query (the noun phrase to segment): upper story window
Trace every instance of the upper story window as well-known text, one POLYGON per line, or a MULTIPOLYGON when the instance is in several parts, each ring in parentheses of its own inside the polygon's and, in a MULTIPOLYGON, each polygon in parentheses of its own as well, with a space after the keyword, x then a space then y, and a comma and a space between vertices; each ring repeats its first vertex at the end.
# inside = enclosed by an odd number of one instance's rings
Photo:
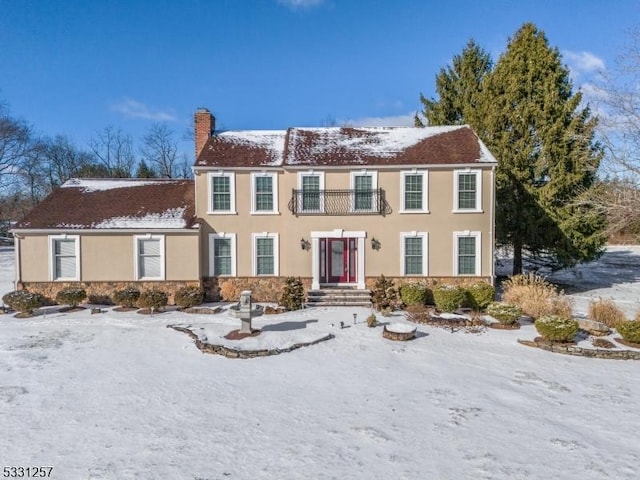
POLYGON ((209 213, 216 214, 236 214, 235 197, 235 174, 232 172, 222 172, 217 172, 209 173, 209 213))
POLYGON ((476 276, 480 275, 481 265, 480 246, 481 248, 481 232, 476 232, 467 231, 463 232, 454 232, 454 275, 465 275, 476 276))
POLYGON ((426 232, 405 232, 401 234, 401 254, 402 274, 406 276, 415 275, 427 275, 427 262, 428 258, 427 251, 427 240, 428 236, 426 232))
POLYGON ((49 236, 50 250, 50 271, 52 280, 79 280, 80 275, 79 240, 79 236, 75 235, 62 235, 58 236, 49 236))
POLYGON ((352 211, 372 211, 377 207, 374 192, 377 188, 377 172, 369 172, 364 170, 359 172, 351 172, 351 189, 353 192, 353 198, 352 211))
POLYGON ((252 187, 252 214, 273 214, 278 213, 277 173, 263 173, 252 173, 251 177, 252 187))
POLYGON ((300 203, 302 212, 324 212, 324 207, 323 195, 324 187, 324 172, 300 172, 298 177, 299 189, 301 193, 300 203))
POLYGON ((481 170, 459 170, 454 172, 454 212, 482 212, 481 197, 481 170))
POLYGON ((426 171, 420 171, 414 170, 410 171, 401 172, 401 213, 428 213, 427 195, 428 193, 428 176, 426 171))
POLYGON ((136 262, 136 280, 164 280, 164 236, 147 235, 145 236, 135 236, 136 262))

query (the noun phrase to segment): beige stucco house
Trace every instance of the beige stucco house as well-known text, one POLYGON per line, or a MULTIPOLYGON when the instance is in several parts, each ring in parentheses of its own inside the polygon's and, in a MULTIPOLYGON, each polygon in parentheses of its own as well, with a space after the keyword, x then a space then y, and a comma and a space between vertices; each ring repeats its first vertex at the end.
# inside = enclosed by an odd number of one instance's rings
POLYGON ((194 180, 72 180, 50 196, 14 229, 18 262, 17 282, 23 287, 45 289, 76 281, 95 288, 126 282, 160 282, 168 290, 184 283, 201 283, 212 297, 234 298, 241 289, 251 289, 258 300, 275 300, 286 276, 301 277, 308 291, 337 287, 365 290, 382 274, 402 282, 419 279, 455 282, 474 280, 493 281, 495 159, 469 126, 413 128, 292 128, 280 131, 244 131, 215 133, 215 119, 206 108, 195 113, 195 149, 194 180))

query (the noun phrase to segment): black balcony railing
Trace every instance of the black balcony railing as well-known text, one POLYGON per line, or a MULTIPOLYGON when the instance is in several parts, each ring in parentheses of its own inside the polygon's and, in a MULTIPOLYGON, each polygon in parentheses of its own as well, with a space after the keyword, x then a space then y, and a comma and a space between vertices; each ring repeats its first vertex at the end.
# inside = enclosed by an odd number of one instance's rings
POLYGON ((326 190, 306 191, 294 189, 288 206, 290 211, 296 216, 301 215, 383 215, 391 211, 385 197, 384 189, 360 190, 326 190))

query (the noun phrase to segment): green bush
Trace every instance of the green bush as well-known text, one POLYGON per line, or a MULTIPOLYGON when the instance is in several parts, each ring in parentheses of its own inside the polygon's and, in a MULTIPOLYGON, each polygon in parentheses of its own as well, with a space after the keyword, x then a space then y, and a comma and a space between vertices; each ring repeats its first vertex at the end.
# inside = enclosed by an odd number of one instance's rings
POLYGON ((400 287, 400 298, 405 305, 425 305, 429 296, 430 292, 426 284, 415 282, 405 284, 400 287))
POLYGON ((87 298, 87 294, 85 290, 79 287, 74 287, 70 286, 62 289, 57 293, 56 298, 56 302, 59 304, 63 304, 68 305, 72 308, 75 308, 80 303, 87 298))
POLYGON ((387 279, 384 275, 382 275, 376 279, 372 293, 372 302, 377 311, 384 311, 391 310, 397 298, 397 293, 392 280, 387 279))
POLYGON ((138 300, 140 296, 140 292, 137 288, 133 287, 127 287, 126 289, 120 290, 114 292, 113 297, 115 304, 125 308, 132 308, 136 307, 138 300))
POLYGON ((166 306, 168 302, 168 296, 166 292, 160 290, 152 289, 140 293, 137 303, 137 305, 141 308, 151 309, 149 310, 155 311, 159 310, 166 306))
POLYGON ((543 339, 548 341, 565 342, 573 341, 579 329, 578 322, 570 318, 557 315, 546 315, 537 319, 534 324, 536 329, 543 339))
POLYGON ((629 321, 622 321, 617 323, 616 328, 618 332, 626 341, 640 344, 640 320, 631 320, 629 321))
POLYGON ((515 324, 519 317, 523 315, 522 309, 516 305, 500 302, 491 302, 486 309, 486 313, 503 324, 515 324))
POLYGON ((204 291, 200 287, 194 286, 187 286, 179 289, 175 292, 174 299, 174 303, 179 306, 183 308, 188 308, 196 306, 202 304, 204 299, 204 291))
POLYGON ((279 304, 289 311, 302 309, 304 302, 304 295, 305 297, 304 287, 300 278, 288 277, 285 281, 279 301, 279 304))
POLYGON ((461 307, 464 306, 467 300, 468 293, 463 289, 453 285, 445 285, 438 285, 433 291, 433 295, 436 307, 441 311, 446 312, 452 312, 461 307))
POLYGON ((43 296, 37 293, 29 292, 25 290, 16 290, 18 291, 13 291, 6 294, 2 297, 2 301, 12 309, 23 314, 31 315, 36 309, 44 305, 45 301, 43 296))
POLYGON ((481 310, 485 309, 494 300, 495 294, 495 288, 491 285, 485 282, 477 282, 465 287, 472 301, 472 307, 481 310))

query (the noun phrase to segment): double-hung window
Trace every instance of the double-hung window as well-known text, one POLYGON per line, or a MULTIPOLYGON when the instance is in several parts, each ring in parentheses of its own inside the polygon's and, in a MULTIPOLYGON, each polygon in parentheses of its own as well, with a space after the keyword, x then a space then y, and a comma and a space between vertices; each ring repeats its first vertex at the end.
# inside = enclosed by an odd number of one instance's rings
POLYGON ((254 276, 278 276, 278 233, 253 233, 253 272, 254 276))
POLYGON ((355 212, 370 212, 376 209, 376 202, 375 191, 377 187, 377 172, 372 172, 362 171, 360 172, 351 172, 351 188, 353 195, 352 210, 355 212))
POLYGON ((252 187, 252 214, 273 214, 278 213, 277 196, 277 175, 274 173, 263 173, 252 173, 251 177, 252 187))
POLYGON ((136 259, 136 278, 139 280, 164 280, 164 236, 160 235, 139 235, 135 237, 136 259))
POLYGON ((426 232, 405 232, 401 234, 401 254, 402 274, 406 276, 422 276, 427 275, 427 244, 428 236, 426 232))
POLYGON ((401 172, 401 213, 428 213, 428 176, 426 171, 415 171, 409 171, 401 172))
POLYGON ((210 235, 210 274, 213 276, 236 276, 236 235, 231 233, 218 233, 210 235))
POLYGON ((463 232, 454 232, 454 275, 465 275, 476 276, 480 275, 481 263, 480 247, 481 245, 481 232, 472 232, 467 231, 463 232))
POLYGON ((62 235, 58 236, 49 236, 51 266, 50 268, 52 280, 79 280, 80 263, 79 258, 79 236, 75 235, 62 235))
POLYGON ((481 170, 468 170, 459 170, 454 172, 454 212, 482 212, 481 199, 481 170))
POLYGON ((217 172, 209 174, 209 213, 218 214, 235 214, 235 174, 232 172, 217 172))
POLYGON ((324 211, 323 190, 324 192, 324 177, 323 173, 299 173, 299 179, 298 177, 300 195, 298 199, 302 212, 320 213, 324 211))

